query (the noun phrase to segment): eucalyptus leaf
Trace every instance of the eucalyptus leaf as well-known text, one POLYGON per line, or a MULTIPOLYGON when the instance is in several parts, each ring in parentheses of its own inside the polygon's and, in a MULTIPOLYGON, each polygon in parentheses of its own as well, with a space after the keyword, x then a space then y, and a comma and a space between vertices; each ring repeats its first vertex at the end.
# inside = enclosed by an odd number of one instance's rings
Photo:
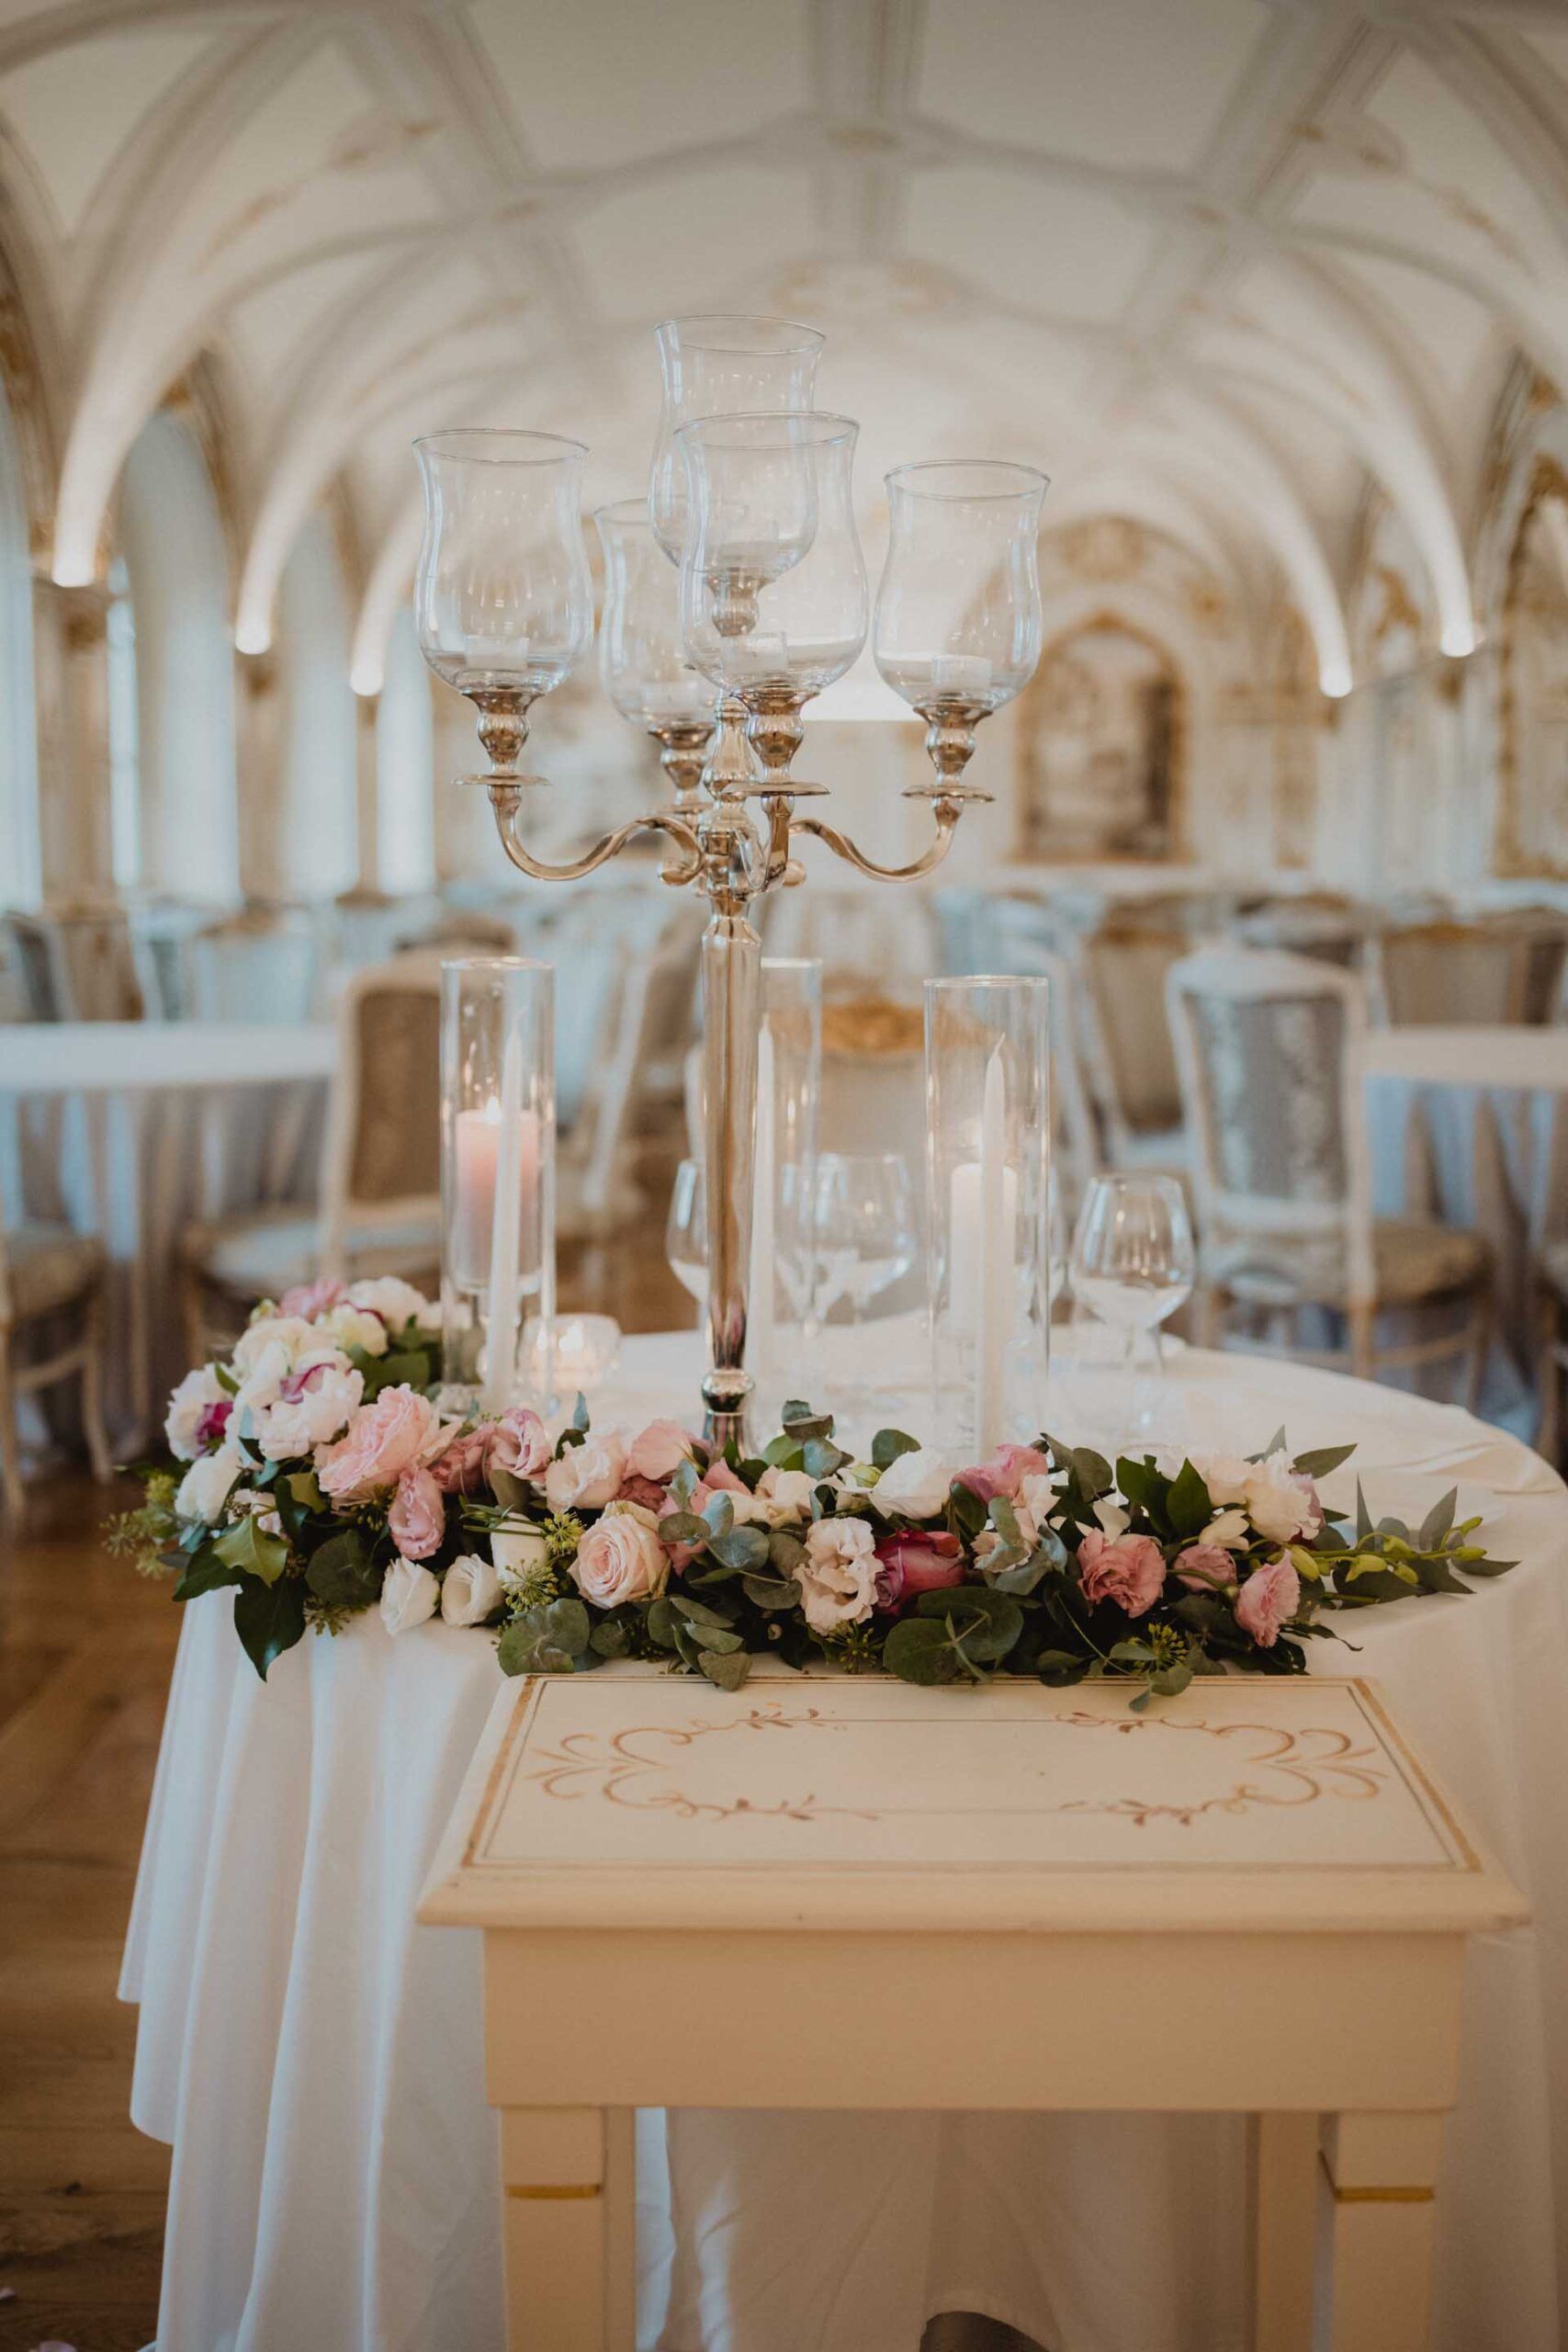
POLYGON ((803 1447, 803 1467, 811 1477, 819 1478, 829 1476, 852 1457, 825 1436, 812 1436, 803 1447))
POLYGON ((739 1571, 753 1570, 766 1565, 769 1555, 768 1534, 763 1529, 751 1525, 733 1527, 728 1533, 713 1538, 707 1547, 712 1555, 727 1566, 739 1571))
POLYGON ((792 1433, 786 1431, 773 1439, 763 1450, 763 1460, 771 1466, 788 1471, 797 1471, 804 1468, 803 1446, 801 1441, 792 1433))
POLYGON ((1015 1599, 985 1587, 964 1586, 922 1594, 916 1602, 916 1619, 940 1620, 948 1625, 951 1638, 961 1644, 969 1660, 989 1662, 1004 1657, 1018 1640, 1023 1626, 1023 1614, 1015 1599))
POLYGON ((894 1429, 884 1429, 877 1432, 873 1441, 870 1457, 874 1466, 884 1471, 896 1460, 908 1453, 919 1451, 919 1442, 904 1431, 894 1429))
POLYGON ((702 1517, 706 1526, 710 1539, 726 1535, 729 1532, 734 1523, 733 1505, 728 1493, 722 1490, 709 1497, 704 1507, 702 1517))
POLYGON ((306 1582, 312 1594, 330 1608, 354 1610, 367 1606, 376 1599, 379 1583, 368 1548, 357 1528, 348 1526, 331 1537, 312 1554, 306 1571, 306 1582))
POLYGON ((964 1668, 944 1626, 927 1618, 912 1616, 904 1618, 890 1630, 884 1644, 882 1657, 885 1668, 905 1681, 927 1687, 952 1682, 964 1668))
POLYGON ((729 1621, 722 1612, 692 1598, 682 1591, 666 1596, 678 1617, 685 1619, 697 1627, 728 1627, 729 1621))
POLYGON ((502 1672, 509 1676, 573 1671, 589 1655, 592 1631, 588 1610, 580 1598, 565 1597, 534 1605, 504 1628, 496 1650, 502 1672))
POLYGON ((806 1557, 806 1545, 800 1537, 785 1530, 776 1530, 770 1532, 768 1538, 768 1559, 771 1569, 779 1577, 790 1579, 806 1557))
POLYGON ((618 1620, 604 1618, 593 1624, 590 1636, 590 1647, 596 1655, 607 1659, 617 1658, 626 1655, 631 1645, 627 1627, 618 1620))
POLYGON ((801 1588, 794 1579, 781 1580, 748 1576, 743 1579, 742 1590, 754 1606, 769 1612, 790 1609, 800 1604, 801 1588))
POLYGON ((701 1655, 728 1656, 745 1649, 744 1638, 734 1631, 711 1625, 693 1629, 701 1655))
POLYGON ((700 1654, 698 1661, 701 1670, 707 1679, 722 1690, 733 1693, 743 1686, 750 1672, 751 1659, 742 1647, 732 1652, 719 1653, 705 1647, 700 1654))

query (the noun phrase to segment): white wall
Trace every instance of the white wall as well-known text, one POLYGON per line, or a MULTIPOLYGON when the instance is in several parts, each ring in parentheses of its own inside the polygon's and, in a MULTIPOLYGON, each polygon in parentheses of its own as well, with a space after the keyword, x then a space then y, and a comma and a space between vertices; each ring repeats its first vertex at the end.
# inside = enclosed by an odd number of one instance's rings
POLYGON ((26 503, 18 457, 4 392, 0 390, 0 903, 19 906, 36 905, 40 893, 41 873, 38 796, 37 724, 33 679, 32 588, 26 503))

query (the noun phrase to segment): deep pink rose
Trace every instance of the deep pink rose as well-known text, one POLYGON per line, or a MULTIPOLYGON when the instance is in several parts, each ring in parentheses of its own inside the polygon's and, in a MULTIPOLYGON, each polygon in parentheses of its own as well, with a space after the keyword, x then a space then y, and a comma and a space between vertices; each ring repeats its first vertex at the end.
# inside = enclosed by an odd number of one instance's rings
POLYGON ((987 1463, 960 1472, 960 1480, 982 1499, 988 1501, 998 1496, 1015 1500, 1025 1477, 1049 1473, 1049 1457, 1038 1449, 1010 1442, 998 1448, 987 1463))
POLYGON ((337 1503, 358 1503, 395 1485, 403 1471, 434 1453, 441 1439, 440 1420, 434 1407, 412 1387, 400 1385, 384 1389, 373 1403, 360 1407, 352 1417, 344 1437, 320 1450, 315 1460, 319 1481, 324 1494, 337 1503))
POLYGON ((389 1530, 400 1555, 412 1560, 426 1560, 439 1549, 445 1534, 445 1497, 430 1470, 417 1464, 401 1471, 389 1515, 389 1530))
POLYGON ((471 1430, 457 1433, 431 1465, 433 1478, 443 1493, 476 1496, 486 1491, 491 1447, 498 1423, 483 1420, 471 1430))
POLYGON ((1187 1545, 1178 1555, 1174 1563, 1174 1569, 1189 1590, 1214 1593, 1235 1582, 1236 1566, 1234 1556, 1219 1545, 1200 1542, 1187 1545))
POLYGON ((956 1536, 942 1532, 912 1531, 887 1536, 875 1545, 875 1555, 880 1566, 876 1584, 877 1606, 886 1609, 896 1608, 924 1592, 955 1586, 962 1582, 965 1572, 962 1545, 956 1536))
POLYGON ((694 1441, 689 1433, 671 1419, 653 1420, 635 1438, 627 1456, 627 1474, 646 1480, 661 1482, 670 1479, 682 1461, 692 1456, 694 1441))
POLYGON ((204 1407, 196 1424, 195 1441, 198 1449, 208 1447, 213 1441, 222 1438, 232 1412, 232 1398, 225 1397, 204 1407))
POLYGON ((555 1449, 544 1423, 537 1413, 526 1407, 513 1407, 505 1412, 491 1431, 491 1465, 521 1479, 537 1479, 549 1464, 555 1449))
POLYGON ((1235 1606, 1235 1619, 1259 1647, 1273 1647, 1282 1626, 1294 1615, 1300 1604, 1301 1588, 1298 1571, 1287 1557, 1256 1568, 1242 1586, 1235 1606))
POLYGON ((654 1478, 628 1473, 623 1479, 616 1499, 636 1502, 651 1510, 657 1515, 662 1511, 666 1497, 666 1487, 654 1478))
POLYGON ((1113 1600, 1130 1618, 1145 1614, 1161 1594, 1165 1579, 1165 1561, 1159 1546, 1151 1536, 1125 1533, 1113 1540, 1097 1528, 1090 1528, 1080 1538, 1077 1558, 1083 1592, 1089 1601, 1113 1600))
POLYGON ((309 1321, 327 1313, 347 1297, 347 1287, 335 1278, 321 1278, 308 1283, 293 1286, 287 1290, 279 1303, 279 1311, 283 1316, 298 1317, 309 1321))

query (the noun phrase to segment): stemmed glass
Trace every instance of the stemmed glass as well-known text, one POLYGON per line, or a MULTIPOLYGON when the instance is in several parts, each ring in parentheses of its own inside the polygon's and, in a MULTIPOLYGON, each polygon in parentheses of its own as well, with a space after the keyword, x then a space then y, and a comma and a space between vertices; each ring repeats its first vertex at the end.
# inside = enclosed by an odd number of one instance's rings
POLYGON ((1038 524, 1048 479, 1032 468, 998 460, 906 464, 886 475, 891 526, 888 553, 876 600, 873 652, 883 679, 928 721, 926 748, 936 772, 935 783, 919 788, 929 797, 986 797, 961 783, 979 722, 1016 695, 1034 672, 1041 650, 1043 618, 1037 555, 1038 524))
POLYGON ((700 807, 700 777, 716 716, 716 695, 711 684, 692 668, 681 638, 679 581, 653 534, 646 500, 631 500, 599 508, 594 516, 605 560, 605 599, 599 643, 602 677, 609 698, 621 715, 647 729, 662 746, 661 763, 675 790, 675 810, 689 814, 700 807))
POLYGON ((816 1225, 820 1315, 825 1318, 840 1301, 847 1303, 852 1323, 864 1321, 872 1301, 908 1273, 915 1261, 919 1241, 908 1163, 902 1154, 868 1155, 825 1153, 818 1160, 816 1225))
POLYGON ((666 1225, 666 1253, 672 1273, 702 1310, 706 1299, 708 1254, 705 1174, 700 1160, 687 1159, 681 1162, 675 1175, 666 1225))
POLYGON ((852 506, 852 463, 859 426, 848 418, 815 412, 716 416, 682 426, 676 436, 685 457, 692 496, 682 567, 682 641, 694 666, 746 708, 748 740, 762 762, 761 790, 800 792, 786 772, 800 740, 802 706, 849 669, 865 640, 868 586, 852 506))
POLYGON ((580 509, 585 445, 544 433, 479 429, 439 433, 414 443, 425 491, 426 518, 416 582, 415 606, 420 647, 431 670, 470 699, 479 714, 479 734, 491 763, 485 782, 526 783, 515 765, 527 735, 530 705, 570 675, 592 641, 593 592, 580 509))
POLYGON ((1162 1175, 1105 1174, 1090 1180, 1080 1212, 1072 1251, 1073 1293, 1105 1324, 1125 1335, 1125 1365, 1135 1369, 1144 1335, 1152 1335, 1155 1367, 1163 1367, 1160 1327, 1190 1296, 1196 1271, 1192 1229, 1182 1188, 1175 1178, 1162 1175))

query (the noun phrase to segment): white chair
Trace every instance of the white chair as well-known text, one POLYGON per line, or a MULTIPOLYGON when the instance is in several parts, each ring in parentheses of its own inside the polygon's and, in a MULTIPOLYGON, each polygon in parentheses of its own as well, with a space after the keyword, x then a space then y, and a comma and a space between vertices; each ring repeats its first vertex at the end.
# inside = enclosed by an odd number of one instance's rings
POLYGON ((17 1408, 21 1396, 80 1375, 84 1430, 96 1478, 106 1482, 114 1473, 101 1408, 106 1257, 100 1241, 59 1224, 27 1222, 0 1231, 0 1473, 6 1517, 14 1527, 25 1515, 26 1491, 17 1408), (69 1319, 76 1325, 75 1335, 62 1340, 54 1326, 69 1319), (42 1353, 28 1348, 28 1333, 39 1333, 42 1353))
POLYGON ((1531 992, 1533 944, 1526 931, 1482 922, 1435 921, 1390 929, 1382 935, 1378 952, 1382 996, 1389 1022, 1395 1025, 1494 1025, 1524 1022, 1531 992))
POLYGON ((338 1053, 324 1139, 320 1214, 296 1210, 249 1212, 190 1231, 182 1250, 186 1331, 193 1362, 206 1354, 209 1303, 221 1300, 232 1313, 321 1274, 347 1278, 391 1272, 433 1288, 440 1262, 440 957, 416 952, 355 973, 345 983, 337 1006, 338 1053))
POLYGON ((1425 1219, 1373 1219, 1362 1083, 1366 1005, 1359 982, 1323 963, 1283 954, 1229 947, 1198 954, 1175 964, 1167 978, 1170 1021, 1192 1147, 1191 1171, 1201 1234, 1201 1321, 1223 1340, 1234 1309, 1262 1319, 1270 1339, 1307 1308, 1327 1309, 1344 1325, 1343 1341, 1329 1350, 1280 1347, 1308 1361, 1349 1359, 1361 1377, 1460 1357, 1467 1361, 1472 1405, 1479 1391, 1489 1332, 1491 1254, 1482 1237, 1425 1219), (1450 1326, 1433 1336, 1380 1339, 1379 1318, 1393 1311, 1450 1313, 1450 1326))
POLYGON ((1147 1167, 1179 1170, 1186 1166, 1189 1147, 1183 1130, 1180 1084, 1166 1007, 1166 976, 1190 948, 1186 930, 1140 911, 1111 914, 1080 943, 1076 966, 1085 1070, 1100 1126, 1103 1153, 1108 1163, 1122 1168, 1147 1167))
POLYGON ((94 907, 25 913, 16 910, 6 917, 32 1021, 131 1021, 141 1019, 144 1011, 128 918, 122 909, 94 907))

